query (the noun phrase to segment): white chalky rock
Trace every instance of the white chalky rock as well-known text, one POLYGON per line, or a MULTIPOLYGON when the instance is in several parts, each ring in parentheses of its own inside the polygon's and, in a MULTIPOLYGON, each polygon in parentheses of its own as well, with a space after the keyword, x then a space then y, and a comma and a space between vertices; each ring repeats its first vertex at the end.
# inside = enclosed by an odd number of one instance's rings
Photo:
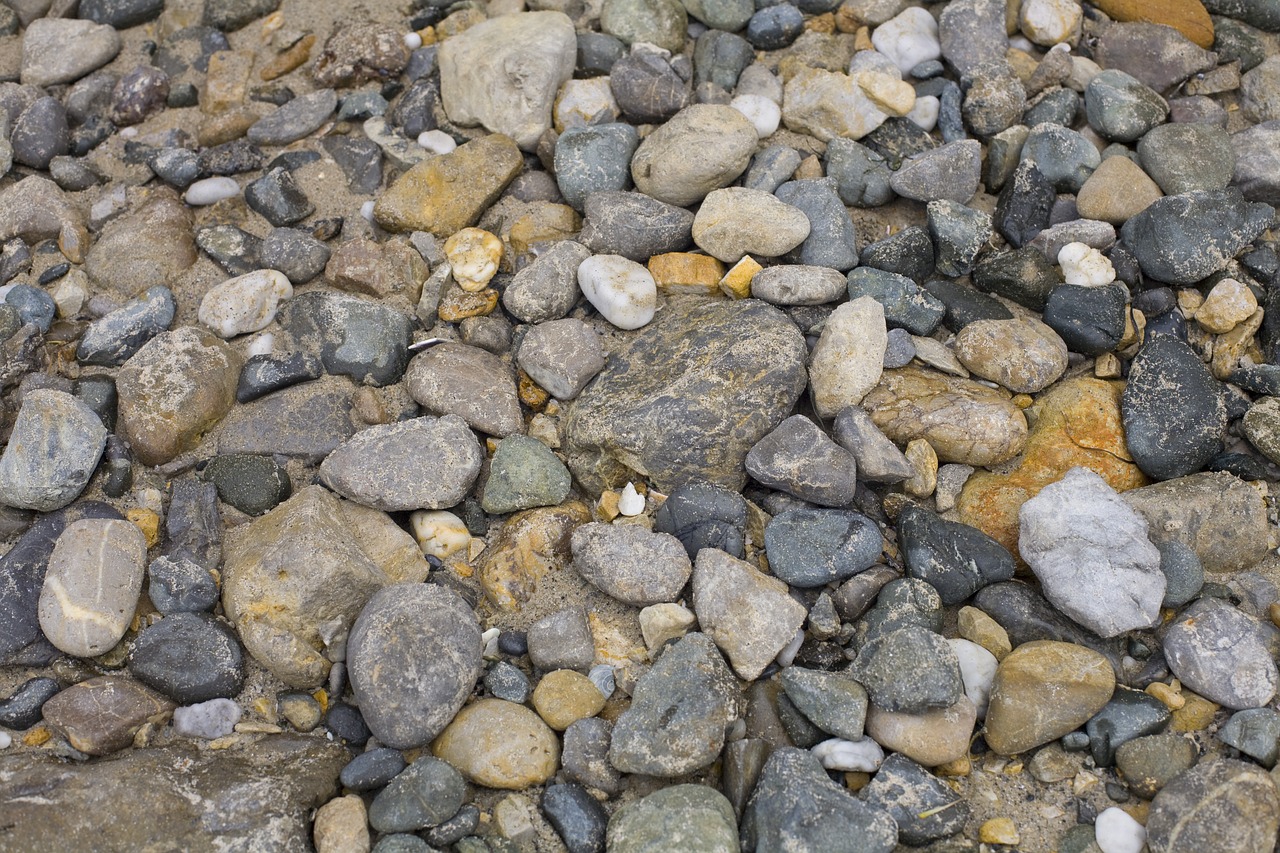
POLYGON ((274 320, 280 302, 293 296, 293 288, 287 276, 277 270, 261 269, 226 281, 207 292, 201 302, 198 312, 197 319, 221 337, 226 339, 263 329, 274 320))
POLYGON ((1134 818, 1118 807, 1110 807, 1098 814, 1095 823, 1095 840, 1102 853, 1141 853, 1146 841, 1147 833, 1145 827, 1134 818))
POLYGON ((1115 280, 1115 270, 1109 259, 1096 249, 1081 242, 1067 243, 1059 252, 1058 259, 1066 284, 1094 287, 1107 285, 1115 280))
POLYGON ((934 96, 921 96, 916 98, 915 102, 911 110, 907 113, 906 117, 919 127, 927 132, 932 131, 936 126, 940 111, 940 100, 934 96))
POLYGON ((375 202, 371 200, 363 203, 361 206, 359 211, 362 218, 371 223, 374 223, 374 216, 375 202))
POLYGON ((621 492, 617 507, 620 514, 629 517, 637 516, 643 512, 646 504, 645 498, 637 492, 633 483, 628 482, 621 492))
POLYGON ((696 622, 696 616, 692 611, 682 605, 674 603, 659 603, 641 609, 638 615, 638 621, 646 648, 652 652, 657 650, 670 639, 678 639, 690 631, 696 622))
POLYGON ((250 357, 258 355, 269 355, 273 353, 274 349, 274 333, 266 332, 253 337, 247 346, 245 351, 246 357, 250 357))
POLYGON ((420 133, 417 138, 417 143, 420 147, 438 155, 450 153, 457 148, 457 144, 453 137, 441 130, 435 129, 420 133))
POLYGON ((473 292, 483 291, 496 272, 503 253, 503 245, 500 238, 488 231, 479 228, 469 227, 456 232, 445 242, 443 250, 452 269, 453 278, 464 291, 473 292))
POLYGON ((10 735, 4 732, 0 732, 0 750, 6 749, 13 743, 10 735))
POLYGON ((417 510, 410 515, 410 530, 425 556, 434 557, 443 560, 467 547, 472 537, 464 522, 456 515, 450 512, 441 510, 417 510))
POLYGON ((1023 0, 1019 16, 1019 26, 1023 34, 1037 45, 1050 46, 1065 42, 1073 43, 1079 40, 1082 29, 1083 11, 1078 0, 1023 0))
POLYGON ((73 318, 79 314, 90 294, 87 285, 87 276, 80 270, 74 269, 61 278, 51 294, 56 306, 57 314, 60 318, 73 318))
POLYGON ((984 719, 988 704, 991 689, 999 661, 990 651, 975 643, 961 638, 947 639, 956 655, 959 663, 966 696, 976 705, 978 719, 984 719))
POLYGON ((760 138, 764 138, 774 133, 777 129, 781 120, 781 110, 779 105, 764 95, 756 95, 749 94, 737 96, 731 100, 730 106, 740 112, 751 122, 760 138))
POLYGON ((652 276, 645 267, 620 255, 597 255, 583 261, 578 267, 577 276, 579 287, 586 298, 608 322, 621 329, 632 330, 645 326, 654 318, 657 306, 657 287, 652 276))
POLYGON ((227 698, 216 698, 208 701, 175 709, 173 715, 173 725, 177 734, 187 737, 196 737, 209 740, 230 735, 241 718, 241 710, 235 702, 227 698))
POLYGON ((941 47, 939 39, 937 22, 929 12, 919 7, 910 7, 875 29, 872 35, 872 42, 876 50, 892 59, 901 72, 905 73, 920 63, 941 57, 941 47))
POLYGON ((553 125, 558 133, 562 133, 568 128, 616 121, 620 115, 620 109, 613 95, 608 75, 592 78, 566 81, 561 87, 553 108, 553 125))
POLYGON ((837 738, 828 739, 811 748, 811 752, 816 756, 825 769, 849 772, 875 772, 884 761, 884 751, 875 741, 868 737, 864 737, 857 741, 853 741, 837 738))
POLYGON ((409 32, 404 35, 403 40, 406 47, 411 50, 416 50, 422 46, 422 38, 420 34, 416 32, 409 32))
POLYGON ((187 188, 184 198, 187 204, 194 206, 208 206, 222 200, 237 196, 240 192, 239 186, 234 179, 224 176, 217 176, 195 181, 187 188))
POLYGON ((811 356, 809 374, 815 412, 823 419, 832 418, 847 406, 858 404, 881 379, 887 335, 883 306, 870 296, 862 296, 855 300, 841 304, 828 318, 811 356))

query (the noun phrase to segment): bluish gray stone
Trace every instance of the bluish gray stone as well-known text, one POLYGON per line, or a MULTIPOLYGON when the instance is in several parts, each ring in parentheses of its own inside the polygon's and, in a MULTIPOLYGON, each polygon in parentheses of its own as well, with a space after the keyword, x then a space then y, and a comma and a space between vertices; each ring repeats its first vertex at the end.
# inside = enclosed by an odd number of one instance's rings
POLYGON ((833 268, 844 272, 857 266, 859 259, 853 222, 837 193, 837 181, 829 177, 820 179, 787 182, 778 187, 775 193, 778 199, 800 209, 810 222, 809 236, 786 257, 798 263, 833 268))
POLYGON ((732 91, 737 84, 741 72, 755 60, 755 52, 747 40, 733 33, 717 29, 710 29, 697 38, 694 54, 694 84, 699 85, 710 82, 727 91, 732 91))
POLYGON ((1058 334, 1072 351, 1092 356, 1110 351, 1118 345, 1124 334, 1128 291, 1121 283, 1099 287, 1061 284, 1051 290, 1043 309, 1043 321, 1058 334))
POLYGON ((1022 148, 1021 159, 1033 161, 1042 174, 1061 192, 1077 192, 1101 161, 1098 149, 1078 132, 1055 124, 1043 123, 1032 128, 1022 148))
POLYGON ((978 254, 987 244, 993 235, 993 226, 991 217, 982 211, 967 207, 948 199, 939 199, 928 202, 927 211, 929 231, 934 243, 936 271, 941 275, 956 277, 969 274, 972 270, 978 254))
POLYGON ((283 272, 294 285, 306 283, 322 273, 330 257, 330 248, 306 231, 288 228, 275 228, 263 239, 258 255, 263 266, 283 272))
POLYGON ((1231 181, 1236 159, 1232 146, 1232 139, 1224 129, 1208 123, 1167 123, 1152 128, 1137 142, 1137 151, 1142 168, 1168 196, 1196 190, 1223 190, 1231 181))
POLYGON ((1278 746, 1280 742, 1280 714, 1269 708, 1253 708, 1236 712, 1218 732, 1218 739, 1254 759, 1268 769, 1273 768, 1277 762, 1278 746))
POLYGON ((673 490, 654 516, 654 528, 657 532, 671 534, 681 541, 691 559, 703 548, 718 548, 737 558, 741 558, 744 552, 747 517, 747 505, 741 494, 705 481, 693 480, 673 490))
POLYGON ((856 480, 856 463, 853 456, 829 438, 813 421, 801 415, 794 415, 757 441, 746 455, 745 468, 752 478, 763 485, 783 490, 803 500, 827 506, 842 506, 852 501, 856 480))
POLYGON ((528 677, 519 669, 511 663, 504 661, 499 661, 492 666, 484 678, 484 683, 489 694, 496 698, 521 704, 527 701, 531 693, 531 689, 528 677))
POLYGON ((466 796, 467 786, 461 774, 446 762, 429 756, 423 756, 394 778, 373 800, 368 813, 370 825, 377 831, 385 833, 416 831, 437 825, 452 817, 462 805, 466 796))
POLYGON ((950 645, 939 634, 918 625, 908 625, 870 639, 860 650, 855 665, 855 676, 865 688, 876 706, 889 711, 901 711, 909 714, 920 713, 932 708, 946 708, 956 703, 964 693, 958 661, 950 645))
POLYGON ((554 159, 556 182, 566 202, 579 211, 583 210, 587 198, 591 193, 626 190, 630 185, 630 160, 640 142, 635 127, 624 123, 609 123, 567 128, 556 141, 554 159))
POLYGON ((413 321, 404 313, 372 301, 333 292, 313 291, 293 297, 281 306, 277 319, 283 329, 290 334, 300 350, 319 357, 327 373, 347 375, 358 382, 368 381, 375 385, 387 385, 398 381, 403 375, 409 360, 408 348, 413 327, 413 321))
POLYGON ((926 336, 932 333, 941 322, 945 314, 945 307, 942 302, 924 290, 912 280, 903 275, 870 267, 861 267, 848 273, 848 291, 850 300, 869 295, 883 306, 886 324, 892 327, 900 327, 915 335, 926 336))
POLYGON ((897 822, 899 843, 913 846, 922 846, 939 839, 955 835, 962 831, 970 815, 970 805, 945 783, 926 769, 901 753, 892 753, 886 757, 870 783, 858 794, 861 800, 888 812, 897 822))
POLYGON ((5 296, 5 304, 16 309, 22 322, 33 324, 43 333, 48 333, 56 313, 57 307, 52 297, 43 290, 27 284, 15 284, 5 296))
POLYGON ((1260 707, 1268 703, 1275 694, 1278 678, 1276 665, 1269 649, 1270 626, 1264 626, 1223 600, 1203 597, 1185 609, 1169 627, 1163 639, 1163 650, 1170 669, 1189 688, 1201 696, 1233 710, 1260 707))
POLYGON ((895 196, 890 184, 892 173, 883 156, 858 142, 841 138, 834 138, 828 144, 824 159, 825 173, 836 180, 838 194, 845 204, 854 207, 875 207, 885 204, 895 196))
POLYGON ((39 389, 27 393, 24 397, 6 447, 0 458, 0 502, 8 506, 47 512, 67 506, 81 494, 95 470, 105 447, 107 432, 98 416, 84 403, 70 394, 52 389, 39 389))
POLYGON ((573 783, 550 785, 544 790, 541 801, 542 810, 570 853, 604 853, 608 815, 598 801, 581 786, 573 783))
POLYGON ((367 750, 354 758, 341 770, 340 779, 343 786, 355 791, 366 791, 381 788, 398 776, 407 766, 401 751, 385 747, 367 750))
POLYGON ((178 612, 169 615, 140 633, 134 643, 129 658, 129 671, 138 680, 185 706, 217 698, 232 698, 240 694, 246 675, 244 654, 236 635, 226 624, 212 616, 201 613, 178 612))
POLYGON ((1164 121, 1168 114, 1168 105, 1158 93, 1130 75, 1116 69, 1107 69, 1094 76, 1086 88, 1084 93, 1086 112, 1090 126, 1106 139, 1123 142, 1131 142, 1140 138, 1148 131, 1164 121))
POLYGON ((1159 281, 1177 285, 1192 284, 1224 268, 1229 260, 1261 234, 1272 222, 1276 211, 1269 204, 1246 201, 1237 187, 1222 190, 1200 190, 1159 199, 1124 223, 1121 229, 1122 238, 1141 264, 1144 273, 1159 281))
POLYGON ((997 582, 1011 580, 1015 569, 1013 557, 1003 546, 976 528, 958 522, 948 521, 920 506, 912 504, 903 508, 897 522, 900 546, 908 575, 926 582, 938 590, 943 603, 948 606, 962 603, 983 587, 997 582))
POLYGON ((778 50, 793 44, 804 30, 805 17, 796 6, 784 2, 776 5, 768 6, 755 12, 747 23, 746 38, 757 50, 778 50))
POLYGON ((743 187, 772 193, 792 176, 801 162, 801 155, 796 149, 786 145, 775 144, 755 154, 743 179, 743 187))
POLYGON ((1163 481, 1200 471, 1221 448, 1226 424, 1226 406, 1220 385, 1190 346, 1172 336, 1156 335, 1148 338, 1134 359, 1121 400, 1121 410, 1127 445, 1136 463, 1149 476, 1163 481))
POLYGON ((90 324, 82 336, 76 352, 77 359, 83 363, 110 366, 120 366, 149 340, 170 327, 175 316, 176 306, 172 292, 164 286, 155 286, 145 291, 142 295, 90 324))
POLYGON ((1091 753, 1097 766, 1105 768, 1114 764, 1116 749, 1135 738, 1161 733, 1168 725, 1171 718, 1170 710, 1159 699, 1143 691, 1117 686, 1115 693, 1105 706, 1086 724, 1086 731, 1089 737, 1091 753))
POLYGON ((147 573, 149 578, 148 595, 158 611, 166 615, 178 612, 203 612, 212 610, 218 599, 219 594, 217 584, 208 570, 188 559, 181 557, 160 556, 153 560, 148 567, 147 573))
POLYGON ((792 509, 775 516, 765 528, 765 543, 771 572, 792 586, 804 588, 819 587, 834 581, 842 581, 868 568, 880 558, 882 536, 874 522, 859 513, 832 509, 792 509))
POLYGON ((584 219, 579 241, 595 254, 617 254, 644 264, 654 255, 685 250, 692 242, 693 213, 683 208, 673 206, 638 192, 602 192, 590 193, 584 204, 584 219))
POLYGON ((830 735, 856 742, 862 737, 868 702, 867 692, 856 681, 838 674, 795 666, 784 668, 779 678, 786 695, 794 705, 811 723, 830 735))

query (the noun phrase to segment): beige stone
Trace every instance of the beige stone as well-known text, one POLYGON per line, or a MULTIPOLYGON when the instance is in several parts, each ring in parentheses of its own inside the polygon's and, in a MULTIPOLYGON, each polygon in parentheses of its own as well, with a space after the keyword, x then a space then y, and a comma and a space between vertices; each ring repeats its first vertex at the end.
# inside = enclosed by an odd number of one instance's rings
POLYGON ((884 353, 887 346, 887 333, 882 305, 871 297, 864 296, 852 301, 840 304, 828 318, 810 358, 809 375, 815 411, 823 419, 832 418, 847 406, 859 404, 882 381, 884 353))
POLYGON ((734 299, 741 299, 749 297, 751 281, 754 277, 763 267, 748 255, 737 262, 723 277, 719 283, 720 290, 728 296, 734 299))
POLYGON ((1135 163, 1126 156, 1114 156, 1106 158, 1085 182, 1077 195, 1077 206, 1081 217, 1109 222, 1115 225, 1120 225, 1163 196, 1159 186, 1135 163))
POLYGON ((885 749, 899 752, 926 767, 933 767, 951 762, 967 756, 969 743, 977 717, 977 708, 970 699, 962 696, 956 704, 946 708, 934 709, 918 714, 910 714, 885 710, 873 705, 869 707, 866 720, 866 733, 885 749))
POLYGON ((1068 351, 1067 346, 1053 329, 1038 320, 1029 317, 1003 320, 978 320, 968 324, 956 335, 955 352, 960 362, 975 375, 995 382, 1015 393, 1036 393, 1058 380, 1066 370, 1068 351))
POLYGON ((1257 299, 1249 287, 1232 278, 1227 278, 1218 282, 1209 292, 1195 314, 1195 319, 1205 330, 1215 334, 1224 334, 1231 331, 1235 326, 1251 317, 1258 307, 1257 299))
POLYGON ((543 783, 555 773, 559 763, 559 743, 554 733, 535 713, 524 706, 498 699, 484 698, 464 708, 432 744, 432 754, 450 764, 472 783, 490 788, 518 790, 543 783))
POLYGON ((551 728, 557 731, 563 731, 576 721, 595 716, 605 707, 605 697, 588 677, 573 670, 563 669, 547 673, 540 680, 532 695, 533 708, 551 728))
POLYGON ((651 654, 656 651, 669 640, 677 639, 690 631, 696 622, 695 614, 683 605, 672 603, 660 603, 643 608, 638 615, 642 637, 651 654))
POLYGON ((473 225, 523 168, 523 159, 517 146, 510 137, 494 134, 466 143, 450 153, 424 160, 399 177, 375 202, 374 215, 379 226, 394 232, 426 230, 440 237, 447 237, 464 228, 473 225))
POLYGON ((444 244, 443 251, 451 266, 453 278, 462 290, 469 292, 478 292, 484 290, 497 271, 503 254, 503 243, 497 236, 480 228, 469 227, 461 230, 449 237, 444 244))
POLYGON ((920 498, 925 498, 934 493, 937 486, 938 464, 937 455, 926 439, 914 439, 907 444, 904 454, 916 473, 903 482, 903 488, 907 493, 920 498))
POLYGON ((958 613, 958 632, 960 637, 980 645, 999 660, 1003 660, 1013 649, 1006 630, 985 612, 971 606, 963 606, 958 613))
POLYGON ((215 52, 209 56, 204 85, 199 101, 201 111, 209 115, 216 115, 244 103, 248 94, 248 87, 253 66, 254 52, 245 50, 239 51, 225 50, 215 52))
POLYGON ((915 105, 915 91, 911 84, 888 74, 870 71, 862 71, 852 75, 855 82, 878 109, 890 116, 902 117, 908 114, 915 105))
POLYGON ((550 573, 566 570, 571 561, 570 540, 574 528, 592 520, 587 505, 574 501, 558 507, 548 507, 529 510, 511 516, 496 534, 491 533, 489 544, 481 556, 477 569, 481 585, 488 599, 503 610, 514 611, 533 596, 541 579, 550 573))
POLYGON ((1014 755, 1057 739, 1081 726, 1106 705, 1115 690, 1115 674, 1109 661, 1098 652, 1073 644, 1054 641, 1034 641, 1021 645, 1001 661, 994 680, 987 714, 985 735, 989 746, 999 755, 1014 755))
POLYGON ((888 118, 867 95, 854 79, 843 73, 805 67, 785 83, 782 110, 782 121, 788 129, 798 133, 806 133, 825 143, 836 137, 860 139, 875 130, 888 118))
POLYGON ((350 794, 332 799, 317 810, 314 822, 313 835, 317 853, 367 853, 370 849, 370 837, 367 821, 367 810, 360 795, 350 794))

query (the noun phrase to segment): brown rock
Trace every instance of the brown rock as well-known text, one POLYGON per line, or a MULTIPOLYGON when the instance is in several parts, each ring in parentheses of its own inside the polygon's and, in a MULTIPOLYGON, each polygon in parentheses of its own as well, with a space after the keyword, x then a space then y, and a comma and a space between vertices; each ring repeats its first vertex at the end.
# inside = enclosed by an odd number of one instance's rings
POLYGON ((1210 49, 1214 42, 1214 27, 1209 14, 1200 0, 1092 0, 1092 4, 1116 21, 1127 22, 1139 21, 1167 25, 1179 31, 1199 47, 1210 49))
POLYGON ((83 217, 54 182, 37 174, 24 178, 0 193, 0 242, 6 242, 16 236, 33 245, 41 241, 58 237, 65 224, 83 230, 83 217))
POLYGON ((1122 385, 1086 377, 1064 380, 1045 394, 1027 411, 1033 422, 1019 465, 1006 475, 980 471, 969 477, 956 503, 960 519, 993 537, 1012 553, 1018 555, 1019 508, 1045 486, 1060 479, 1071 467, 1085 467, 1099 474, 1114 490, 1124 491, 1144 485, 1148 482, 1127 451, 1119 405, 1122 385))
POLYGON ((988 745, 998 754, 1011 755, 1029 750, 1063 736, 1081 726, 1106 705, 1115 690, 1115 672, 1105 656, 1084 647, 1058 641, 1034 641, 1020 645, 999 664, 994 680, 987 714, 985 735, 988 745))
POLYGON ((259 73, 260 78, 265 82, 281 77, 305 63, 309 58, 316 39, 315 34, 308 34, 263 65, 259 73))
POLYGON ((1036 393, 1053 383, 1065 372, 1067 365, 1067 346, 1053 329, 1038 320, 1030 318, 976 320, 966 325, 956 336, 955 353, 961 363, 974 374, 997 383, 1015 393, 1036 393))
POLYGON ((154 286, 172 286, 173 280, 196 262, 197 254, 192 232, 193 224, 186 205, 170 189, 153 192, 135 211, 108 224, 97 241, 87 253, 85 269, 93 283, 130 297, 135 296, 154 286))
POLYGON ((381 243, 365 238, 357 238, 344 243, 334 252, 325 268, 325 277, 335 287, 345 291, 368 295, 383 299, 396 299, 411 306, 416 305, 421 294, 422 284, 431 271, 418 252, 401 237, 381 243))
POLYGON ((118 373, 116 383, 119 399, 119 431, 129 442, 136 457, 145 465, 159 465, 194 447, 204 432, 218 422, 233 406, 242 360, 240 355, 211 333, 190 326, 175 331, 165 332, 152 339, 128 360, 118 373))
POLYGON ((458 322, 471 317, 489 316, 496 307, 499 297, 498 291, 490 287, 477 292, 467 292, 454 284, 450 284, 441 296, 437 310, 438 318, 444 322, 458 322))
POLYGON ((432 744, 432 751, 435 756, 449 763, 473 783, 492 788, 516 790, 543 783, 555 773, 559 762, 559 743, 554 733, 535 713, 524 706, 498 699, 485 698, 465 707, 432 744))
POLYGON ((660 291, 665 294, 675 294, 688 293, 713 296, 720 295, 720 282, 725 274, 724 264, 712 256, 683 252, 675 252, 652 256, 648 263, 648 269, 660 291))
POLYGON ((204 86, 199 101, 201 111, 210 116, 224 112, 245 102, 254 59, 253 51, 236 51, 227 50, 214 52, 209 58, 204 86))
POLYGON ((572 558, 570 544, 573 529, 592 520, 587 506, 575 500, 557 507, 537 508, 511 516, 482 553, 477 571, 486 596, 502 610, 513 611, 533 596, 541 579, 548 574, 567 570, 572 558))
POLYGON ((464 144, 451 153, 424 160, 399 177, 376 201, 374 212, 377 223, 388 231, 401 232, 424 230, 445 237, 474 224, 523 168, 522 156, 514 141, 504 135, 494 134, 464 144))
POLYGON ((79 683, 60 692, 46 702, 42 709, 46 725, 67 739, 73 748, 88 755, 98 756, 116 752, 132 744, 134 736, 147 721, 159 722, 173 711, 174 703, 132 679, 122 676, 99 676, 79 683))
POLYGON ((1159 186, 1135 163, 1126 156, 1114 156, 1106 158, 1085 182, 1077 195, 1077 206, 1081 217, 1109 222, 1114 225, 1120 225, 1163 196, 1159 186))
POLYGON ((983 466, 1006 461, 1018 454, 1026 443, 1027 420, 1008 395, 975 382, 912 366, 884 371, 880 383, 865 396, 862 403, 876 425, 892 440, 902 446, 916 438, 927 439, 941 461, 983 466))
POLYGON ((969 743, 977 717, 977 708, 968 697, 962 697, 957 703, 947 708, 935 709, 917 714, 886 711, 872 704, 867 710, 866 733, 886 749, 902 753, 925 767, 935 767, 967 756, 969 743))
POLYGON ((581 229, 581 217, 571 206, 544 201, 527 202, 524 212, 509 219, 502 228, 502 234, 516 254, 523 255, 528 253, 538 244, 544 243, 548 244, 574 238, 581 229))
POLYGON ((384 80, 398 75, 408 63, 409 52, 403 41, 403 35, 396 27, 367 21, 347 22, 335 29, 325 45, 313 68, 313 76, 320 87, 337 87, 350 86, 371 80, 384 80))

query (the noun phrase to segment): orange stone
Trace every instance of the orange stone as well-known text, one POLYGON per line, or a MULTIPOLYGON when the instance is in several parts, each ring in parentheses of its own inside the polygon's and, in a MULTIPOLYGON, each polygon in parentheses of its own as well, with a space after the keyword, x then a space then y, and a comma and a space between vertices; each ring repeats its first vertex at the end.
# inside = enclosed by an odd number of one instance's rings
POLYGON ((1209 14, 1200 0, 1091 0, 1092 4, 1116 21, 1123 22, 1132 22, 1136 21, 1167 25, 1179 31, 1191 41, 1205 49, 1210 49, 1214 42, 1214 27, 1209 14))
POLYGON ((271 59, 263 66, 259 73, 260 78, 264 81, 270 81, 289 73, 309 60, 316 38, 314 34, 308 34, 288 48, 271 59))
POLYGON ((438 309, 439 320, 446 322, 458 322, 469 317, 486 316, 496 308, 499 296, 497 291, 491 287, 479 292, 468 292, 452 285, 442 296, 438 309))
POLYGON ((648 269, 660 291, 666 294, 690 293, 700 295, 720 295, 720 279, 726 274, 724 264, 716 258, 706 255, 683 252, 672 252, 651 257, 648 263, 648 269))
POLYGON ((546 405, 550 397, 549 393, 535 382, 524 370, 518 370, 518 395, 522 403, 537 411, 541 411, 546 405))
POLYGON ((589 508, 581 502, 571 501, 557 507, 546 507, 529 510, 513 515, 491 539, 476 568, 485 595, 497 607, 508 612, 516 610, 533 596, 540 581, 549 574, 567 569, 571 561, 570 542, 573 529, 592 520, 589 508))

